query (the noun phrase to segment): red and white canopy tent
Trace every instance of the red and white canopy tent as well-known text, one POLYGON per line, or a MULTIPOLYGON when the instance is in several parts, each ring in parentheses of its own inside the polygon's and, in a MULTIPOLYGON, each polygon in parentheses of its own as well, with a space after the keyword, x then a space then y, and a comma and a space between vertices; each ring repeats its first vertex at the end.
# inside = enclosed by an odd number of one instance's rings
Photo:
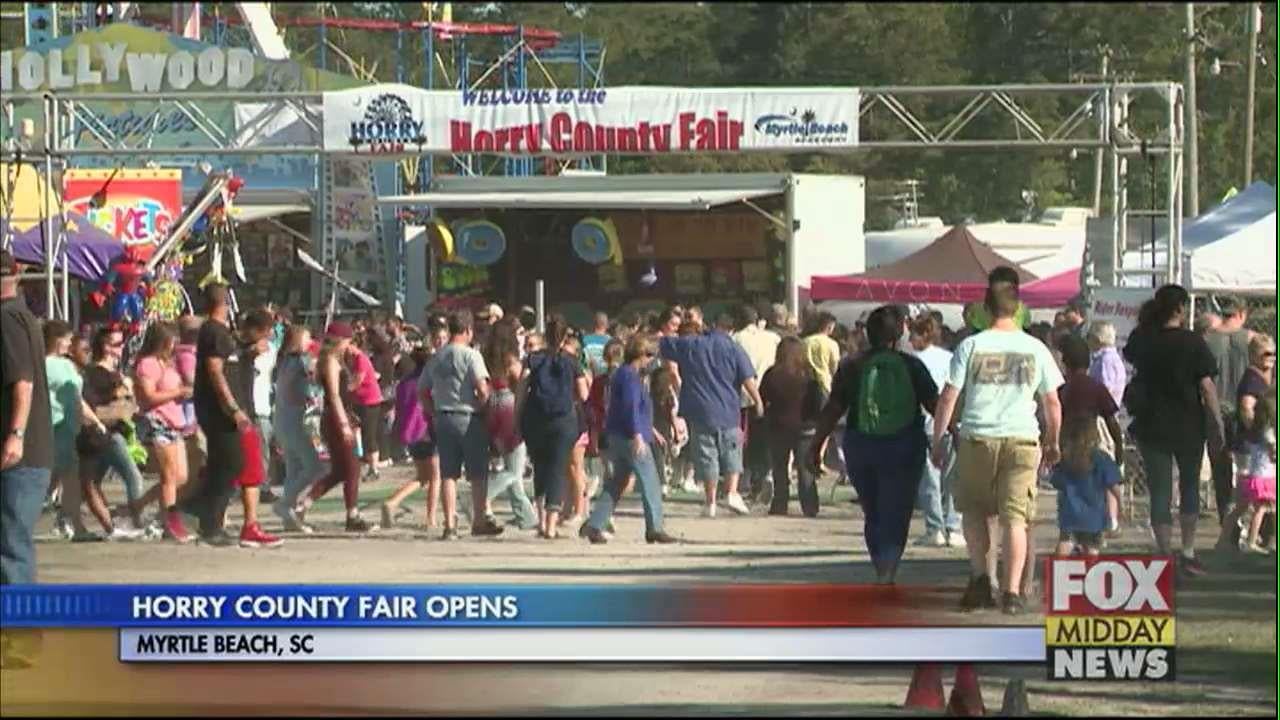
POLYGON ((1079 292, 1079 270, 1072 270, 1041 279, 996 252, 977 238, 964 226, 959 225, 952 228, 928 246, 896 262, 858 274, 846 276, 813 276, 809 292, 814 302, 835 301, 870 303, 964 304, 984 299, 988 273, 998 266, 1013 267, 1021 278, 1023 302, 1030 308, 1062 307, 1079 292))

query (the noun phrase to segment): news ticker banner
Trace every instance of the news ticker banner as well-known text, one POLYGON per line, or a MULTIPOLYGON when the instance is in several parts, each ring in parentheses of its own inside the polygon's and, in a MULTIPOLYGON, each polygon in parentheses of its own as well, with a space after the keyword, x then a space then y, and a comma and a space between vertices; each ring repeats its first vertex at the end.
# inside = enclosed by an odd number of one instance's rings
POLYGON ((1174 680, 1175 674, 1175 643, 1174 560, 1170 557, 1136 556, 1103 556, 1094 558, 1049 558, 1045 566, 1046 609, 1045 624, 1045 643, 1049 680, 1144 681, 1174 680))
POLYGON ((1045 633, 1039 626, 1001 627, 947 625, 937 609, 954 605, 954 589, 827 585, 734 585, 679 587, 592 586, 140 586, 44 585, 0 587, 0 624, 9 627, 120 627, 120 659, 126 661, 591 661, 1043 662, 1045 633))
POLYGON ((472 91, 426 90, 402 84, 383 84, 323 93, 324 148, 328 152, 388 155, 491 153, 512 156, 575 156, 595 154, 649 155, 757 151, 805 152, 852 149, 858 145, 860 94, 857 88, 723 88, 627 87, 584 89, 476 90, 472 91))

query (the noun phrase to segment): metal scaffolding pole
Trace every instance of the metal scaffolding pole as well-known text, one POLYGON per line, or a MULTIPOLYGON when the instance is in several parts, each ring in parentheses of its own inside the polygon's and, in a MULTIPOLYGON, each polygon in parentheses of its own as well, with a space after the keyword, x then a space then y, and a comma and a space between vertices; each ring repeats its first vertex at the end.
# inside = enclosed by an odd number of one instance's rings
POLYGON ((45 195, 42 199, 41 213, 45 213, 42 226, 43 230, 44 273, 46 285, 46 318, 56 318, 55 289, 55 264, 54 217, 49 211, 51 198, 46 195, 55 192, 53 184, 53 159, 56 148, 55 124, 56 108, 54 95, 50 94, 45 97, 45 148, 44 152, 45 170, 45 195))

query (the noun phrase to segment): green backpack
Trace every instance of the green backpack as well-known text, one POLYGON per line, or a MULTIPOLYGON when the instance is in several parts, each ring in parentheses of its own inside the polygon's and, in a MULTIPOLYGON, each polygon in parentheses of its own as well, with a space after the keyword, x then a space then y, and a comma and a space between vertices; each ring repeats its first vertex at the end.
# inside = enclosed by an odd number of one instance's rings
POLYGON ((917 400, 911 374, 902 355, 895 351, 876 352, 864 361, 859 379, 856 414, 856 429, 863 434, 882 437, 897 434, 905 428, 915 419, 917 400))

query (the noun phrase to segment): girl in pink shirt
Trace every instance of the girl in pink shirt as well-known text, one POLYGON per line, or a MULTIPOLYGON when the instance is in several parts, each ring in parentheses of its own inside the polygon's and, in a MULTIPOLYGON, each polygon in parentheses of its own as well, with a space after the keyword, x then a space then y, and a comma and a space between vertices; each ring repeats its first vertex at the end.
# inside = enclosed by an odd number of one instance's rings
POLYGON ((138 425, 140 439, 151 447, 159 464, 160 482, 137 500, 132 510, 139 512, 149 503, 159 499, 164 520, 164 536, 181 544, 191 539, 184 526, 176 506, 179 488, 188 481, 187 457, 183 434, 188 424, 179 402, 191 398, 191 386, 185 383, 174 362, 177 335, 175 327, 168 323, 156 323, 149 329, 136 366, 134 382, 142 418, 138 425))

